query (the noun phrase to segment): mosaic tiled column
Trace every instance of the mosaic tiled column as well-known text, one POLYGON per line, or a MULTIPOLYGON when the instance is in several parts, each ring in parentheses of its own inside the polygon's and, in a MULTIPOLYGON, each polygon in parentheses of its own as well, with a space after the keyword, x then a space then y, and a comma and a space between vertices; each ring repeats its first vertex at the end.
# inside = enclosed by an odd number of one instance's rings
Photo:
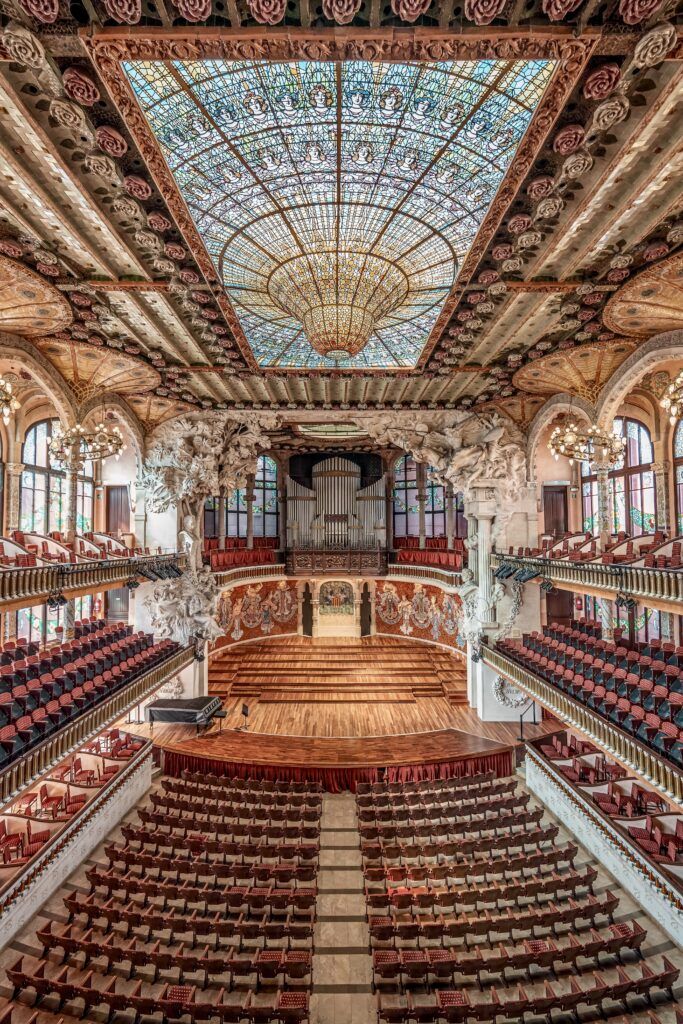
POLYGON ((652 463, 656 494, 656 528, 668 534, 670 530, 670 492, 669 483, 670 463, 665 461, 657 461, 652 463))
POLYGON ((14 530, 19 529, 20 515, 20 493, 21 475, 24 468, 23 464, 19 463, 5 463, 7 500, 6 509, 6 523, 5 532, 9 534, 14 530))
POLYGON ((386 478, 385 525, 386 523, 386 544, 387 550, 392 550, 394 545, 393 496, 395 480, 395 476, 393 470, 387 471, 386 478))
POLYGON ((445 518, 447 546, 450 551, 453 547, 455 519, 455 509, 454 494, 452 484, 449 483, 446 487, 445 492, 445 518))
POLYGON ((598 504, 597 525, 601 540, 605 540, 610 536, 612 527, 610 501, 609 478, 609 472, 611 468, 610 463, 595 463, 590 467, 596 473, 598 504))
POLYGON ((73 468, 67 468, 66 473, 64 528, 69 542, 73 542, 77 529, 77 510, 78 496, 77 492, 78 474, 78 467, 73 468))
POLYGON ((423 550, 426 546, 426 507, 427 493, 425 484, 426 480, 426 467, 422 464, 418 464, 417 469, 417 491, 418 513, 419 543, 419 548, 423 550))

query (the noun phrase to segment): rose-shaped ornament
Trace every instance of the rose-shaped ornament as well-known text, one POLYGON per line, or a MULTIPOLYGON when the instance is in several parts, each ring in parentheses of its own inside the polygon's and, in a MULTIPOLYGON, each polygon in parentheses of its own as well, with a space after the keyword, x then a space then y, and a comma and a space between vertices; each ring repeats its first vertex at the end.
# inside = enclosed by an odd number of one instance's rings
POLYGON ((93 106, 100 98, 100 92, 91 78, 76 67, 70 66, 63 71, 62 79, 65 92, 69 98, 82 105, 88 107, 93 106))

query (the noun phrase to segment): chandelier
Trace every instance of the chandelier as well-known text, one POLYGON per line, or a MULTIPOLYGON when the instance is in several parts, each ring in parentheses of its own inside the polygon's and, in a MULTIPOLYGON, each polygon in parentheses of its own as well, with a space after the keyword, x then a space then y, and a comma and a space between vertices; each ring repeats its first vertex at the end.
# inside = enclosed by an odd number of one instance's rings
POLYGON ((49 441, 49 453, 53 460, 73 468, 83 465, 87 461, 93 461, 113 456, 118 459, 125 446, 120 429, 115 426, 110 428, 101 423, 88 430, 80 424, 76 424, 64 431, 57 429, 49 441))
POLYGON ((13 396, 11 383, 0 376, 0 409, 4 425, 8 425, 11 413, 17 410, 20 406, 16 398, 13 396))
POLYGON ((555 427, 549 438, 548 447, 557 461, 561 455, 569 459, 570 465, 574 461, 615 465, 623 458, 627 440, 621 436, 606 432, 594 424, 583 430, 572 420, 555 427))
POLYGON ((277 266, 270 274, 267 285, 268 294, 276 305, 300 323, 311 346, 321 355, 337 361, 351 358, 363 349, 381 320, 404 303, 410 289, 408 278, 395 263, 381 256, 355 251, 322 251, 298 255, 277 266))
POLYGON ((670 422, 673 426, 683 413, 683 369, 674 380, 670 382, 665 393, 660 402, 661 406, 669 413, 670 422))

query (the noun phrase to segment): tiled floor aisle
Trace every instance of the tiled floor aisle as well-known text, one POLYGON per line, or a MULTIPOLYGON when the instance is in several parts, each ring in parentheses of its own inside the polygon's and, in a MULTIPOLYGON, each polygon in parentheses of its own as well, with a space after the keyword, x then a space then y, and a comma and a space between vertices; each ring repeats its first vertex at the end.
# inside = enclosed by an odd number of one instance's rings
POLYGON ((321 850, 318 880, 319 892, 313 966, 314 989, 311 1004, 311 1024, 366 1024, 375 1018, 375 1000, 371 990, 371 961, 368 954, 369 936, 366 918, 358 827, 355 799, 350 793, 324 797, 321 825, 321 850))

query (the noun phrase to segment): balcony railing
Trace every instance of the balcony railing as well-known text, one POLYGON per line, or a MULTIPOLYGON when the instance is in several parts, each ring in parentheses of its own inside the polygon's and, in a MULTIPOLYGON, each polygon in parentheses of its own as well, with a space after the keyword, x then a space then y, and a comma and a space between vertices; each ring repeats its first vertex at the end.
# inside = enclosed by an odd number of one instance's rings
POLYGON ((640 774, 669 797, 683 804, 683 777, 673 765, 660 758, 654 751, 616 727, 589 708, 527 670, 497 650, 482 645, 481 654, 484 663, 506 677, 558 717, 562 722, 579 730, 600 746, 606 752, 615 756, 625 765, 640 774))
POLYGON ((387 570, 388 575, 407 579, 432 580, 451 587, 458 585, 461 581, 460 570, 451 570, 416 564, 404 563, 389 563, 387 570))
POLYGON ((71 751, 85 742, 143 700, 193 661, 194 647, 186 647, 176 652, 170 657, 116 692, 29 751, 0 775, 0 802, 5 800, 28 784, 39 774, 63 758, 71 751))
POLYGON ((62 591, 66 597, 101 588, 109 589, 139 574, 142 570, 160 563, 175 562, 181 565, 185 557, 171 554, 130 558, 119 558, 81 563, 68 563, 0 569, 0 611, 27 605, 44 603, 50 591, 62 591))
POLYGON ((268 563, 261 565, 240 566, 230 569, 215 571, 212 576, 218 586, 230 586, 243 581, 249 581, 257 579, 282 577, 285 573, 285 565, 281 563, 268 563))
POLYGON ((671 605, 671 610, 679 615, 683 597, 683 570, 608 564, 513 556, 494 553, 491 558, 492 567, 496 568, 504 563, 530 571, 534 570, 552 582, 557 588, 583 592, 597 591, 609 598, 622 592, 642 602, 655 601, 663 605, 671 605))

